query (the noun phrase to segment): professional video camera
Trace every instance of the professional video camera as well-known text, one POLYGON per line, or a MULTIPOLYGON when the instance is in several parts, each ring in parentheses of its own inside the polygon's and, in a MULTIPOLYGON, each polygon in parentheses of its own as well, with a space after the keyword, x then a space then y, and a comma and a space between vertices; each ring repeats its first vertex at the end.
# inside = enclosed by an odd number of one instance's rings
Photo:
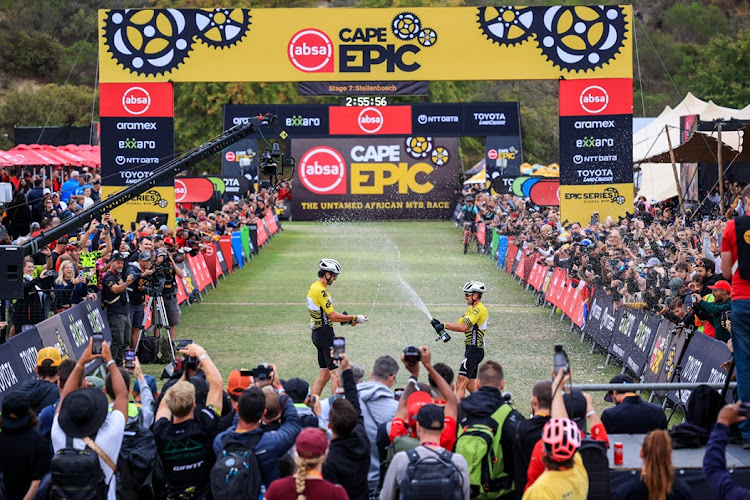
POLYGON ((252 369, 252 373, 253 377, 256 381, 263 381, 268 380, 271 376, 273 372, 273 368, 266 363, 260 363, 256 368, 252 369))
POLYGON ((259 161, 259 172, 263 175, 268 176, 272 189, 275 189, 279 182, 279 176, 283 176, 283 168, 292 168, 289 178, 293 177, 296 164, 295 159, 290 156, 285 156, 281 151, 279 143, 273 143, 271 149, 266 149, 261 155, 259 161))

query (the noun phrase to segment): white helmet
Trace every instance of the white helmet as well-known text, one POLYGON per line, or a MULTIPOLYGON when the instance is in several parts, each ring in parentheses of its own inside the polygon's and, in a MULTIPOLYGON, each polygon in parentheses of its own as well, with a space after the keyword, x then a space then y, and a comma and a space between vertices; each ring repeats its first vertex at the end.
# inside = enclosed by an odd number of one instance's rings
POLYGON ((335 274, 341 274, 341 267, 337 260, 324 258, 319 263, 319 269, 323 271, 331 272, 335 274))
POLYGON ((463 289, 464 293, 476 293, 481 294, 485 293, 486 289, 485 285, 481 282, 477 281, 469 281, 464 285, 463 289))

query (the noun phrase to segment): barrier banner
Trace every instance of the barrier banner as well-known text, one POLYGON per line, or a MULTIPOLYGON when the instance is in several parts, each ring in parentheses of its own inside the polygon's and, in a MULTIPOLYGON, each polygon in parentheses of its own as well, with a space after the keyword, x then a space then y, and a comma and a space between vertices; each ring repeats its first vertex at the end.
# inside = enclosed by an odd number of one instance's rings
POLYGON ((184 303, 188 301, 188 296, 186 292, 184 283, 182 279, 176 279, 177 287, 177 296, 176 294, 178 305, 182 305, 184 303))
POLYGON ((32 328, 15 336, 0 346, 0 403, 4 395, 18 388, 23 383, 28 380, 36 379, 36 357, 39 350, 44 347, 36 329, 32 328))
MULTIPOLYGON (((85 300, 73 307, 62 312, 58 315, 62 321, 63 327, 68 333, 68 337, 71 342, 70 347, 72 347, 72 358, 77 360, 88 347, 90 337, 95 333, 102 333, 105 340, 109 342, 112 340, 110 327, 104 316, 101 306, 101 302, 98 297, 96 300, 85 300)), ((101 363, 101 359, 98 359, 86 366, 87 372, 95 368, 101 363)))
MULTIPOLYGON (((251 241, 250 234, 250 228, 247 226, 242 226, 240 233, 240 240, 242 244, 243 252, 243 257, 246 261, 253 252, 257 253, 257 251, 254 247, 251 241)), ((259 232, 262 230, 260 224, 256 223, 257 229, 259 232)), ((260 246, 260 242, 258 242, 258 246, 260 246)))
POLYGON ((522 247, 519 247, 515 255, 515 256, 514 260, 512 264, 511 273, 517 275, 517 271, 521 260, 523 256, 523 252, 522 247))
MULTIPOLYGON (((256 219, 257 243, 259 247, 264 245, 268 237, 262 219, 256 219)), ((248 233, 250 228, 247 228, 248 233)), ((249 232, 248 235, 249 237, 249 232)), ((243 241, 244 243, 244 238, 243 241)))
POLYGON ((343 97, 357 95, 371 96, 386 95, 427 95, 429 92, 429 83, 424 81, 380 82, 347 82, 298 82, 298 94, 309 96, 341 96, 343 97))
POLYGON ((276 216, 269 211, 264 218, 265 223, 269 230, 270 235, 273 235, 278 232, 278 224, 276 218, 276 216))
POLYGON ((492 237, 491 244, 490 248, 491 254, 495 259, 497 258, 498 242, 499 235, 497 229, 493 227, 492 232, 492 237))
POLYGON ((513 271, 513 266, 516 260, 516 256, 519 250, 519 248, 514 244, 510 243, 507 250, 506 255, 506 271, 509 277, 513 271))
POLYGON ((595 286, 593 297, 591 304, 588 318, 584 327, 584 331, 596 344, 605 349, 608 349, 617 324, 617 314, 614 310, 614 304, 610 296, 607 295, 601 287, 595 286))
POLYGON ((223 235, 219 237, 219 245, 221 249, 221 252, 224 257, 224 265, 229 273, 232 274, 235 266, 232 239, 232 235, 223 235))
MULTIPOLYGON (((224 250, 219 242, 215 242, 213 243, 217 259, 218 266, 217 271, 218 275, 223 275, 229 272, 229 267, 227 263, 226 259, 224 255, 224 250)), ((230 242, 230 252, 231 250, 231 240, 230 242)))
POLYGON ((498 241, 496 255, 498 263, 498 267, 502 268, 505 263, 506 255, 508 251, 509 247, 508 237, 503 235, 498 235, 498 241))
POLYGON ((211 283, 211 279, 207 269, 205 261, 202 254, 198 253, 196 256, 186 255, 186 261, 189 266, 195 284, 199 292, 203 292, 211 283))
POLYGON ((186 257, 185 261, 175 264, 179 267, 183 274, 183 278, 181 278, 185 292, 189 297, 193 292, 198 291, 197 282, 191 269, 189 265, 189 261, 186 257))
POLYGON ((237 261, 237 265, 242 269, 245 263, 248 259, 248 254, 246 254, 243 244, 242 238, 242 234, 239 232, 235 232, 231 234, 231 243, 234 255, 237 261))
POLYGON ((213 244, 212 245, 209 241, 201 252, 204 258, 206 267, 210 280, 215 286, 217 283, 217 278, 220 273, 220 271, 218 275, 217 272, 218 262, 217 261, 216 250, 213 244))
POLYGON ((389 219, 450 219, 451 205, 458 173, 458 143, 456 138, 408 137, 404 140, 399 138, 327 139, 292 139, 292 154, 297 160, 292 208, 295 220, 321 220, 327 218, 366 220, 389 219))
POLYGON ((336 82, 407 81, 443 81, 456 74, 467 80, 621 78, 632 78, 632 7, 628 5, 521 7, 506 6, 480 7, 345 8, 326 9, 303 8, 140 9, 99 11, 99 57, 100 77, 102 82, 169 81, 283 82, 324 81, 336 82))
POLYGON ((677 336, 671 335, 675 325, 666 319, 661 319, 658 326, 646 366, 643 373, 643 380, 647 383, 653 383, 666 380, 664 373, 664 366, 666 362, 672 338, 677 336))
MULTIPOLYGON (((681 368, 679 379, 675 376, 672 382, 711 383, 724 383, 728 374, 726 370, 719 368, 722 363, 731 359, 732 355, 729 350, 726 343, 696 332, 689 341, 680 364, 681 368)), ((686 403, 692 391, 688 390, 677 391, 673 390, 668 392, 668 398, 675 403, 679 401, 686 403)))
POLYGON ((211 200, 214 194, 214 185, 211 180, 205 177, 179 177, 174 179, 175 195, 175 203, 203 203, 211 200))
POLYGON ((652 315, 640 310, 632 309, 622 306, 623 313, 611 339, 609 351, 639 378, 648 359, 660 322, 660 317, 652 315))

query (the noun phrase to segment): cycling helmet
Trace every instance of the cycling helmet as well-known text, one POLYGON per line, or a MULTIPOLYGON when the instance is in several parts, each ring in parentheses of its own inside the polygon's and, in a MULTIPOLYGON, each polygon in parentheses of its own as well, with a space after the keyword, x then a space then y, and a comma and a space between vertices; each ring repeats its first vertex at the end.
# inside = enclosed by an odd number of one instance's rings
POLYGON ((485 285, 481 282, 477 281, 469 281, 464 285, 463 290, 464 293, 476 293, 481 294, 485 293, 486 289, 485 285))
POLYGON ((562 462, 570 459, 581 445, 581 432, 576 424, 573 420, 562 418, 553 418, 544 425, 542 439, 547 456, 557 462, 562 462))
POLYGON ((341 267, 337 260, 324 258, 319 263, 319 269, 323 271, 330 272, 337 274, 341 274, 341 267))

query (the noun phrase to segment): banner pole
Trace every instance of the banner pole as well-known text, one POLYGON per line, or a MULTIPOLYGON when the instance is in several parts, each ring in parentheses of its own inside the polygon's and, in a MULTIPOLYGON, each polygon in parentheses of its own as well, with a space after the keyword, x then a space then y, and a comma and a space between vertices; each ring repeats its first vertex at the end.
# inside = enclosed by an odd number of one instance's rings
MULTIPOLYGON (((684 203, 678 174, 676 166, 676 161, 674 151, 669 133, 669 129, 668 125, 665 125, 665 132, 667 137, 673 173, 679 201, 681 213, 685 214, 684 213, 684 203)), ((721 158, 719 155, 719 162, 721 158)), ((721 180, 721 174, 719 174, 719 175, 721 180)), ((720 132, 719 135, 720 138, 720 132)))

